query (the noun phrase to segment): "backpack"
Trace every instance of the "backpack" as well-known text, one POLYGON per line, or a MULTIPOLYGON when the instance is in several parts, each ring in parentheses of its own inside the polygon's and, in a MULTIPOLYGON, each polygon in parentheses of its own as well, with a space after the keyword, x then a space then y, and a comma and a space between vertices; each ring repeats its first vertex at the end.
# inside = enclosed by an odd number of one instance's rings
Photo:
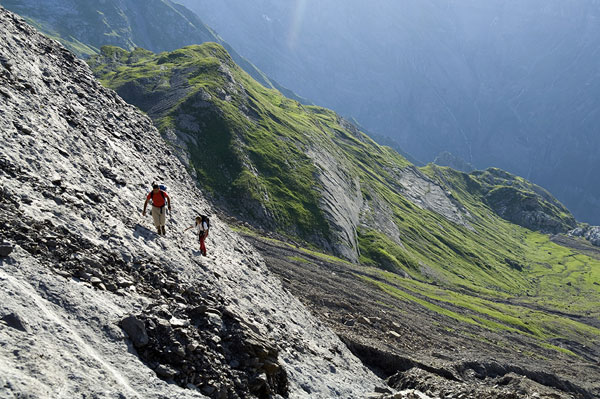
POLYGON ((211 226, 210 223, 210 218, 208 216, 204 215, 200 215, 202 219, 201 222, 201 223, 206 222, 206 223, 208 227, 209 230, 211 226))
MULTIPOLYGON (((158 184, 160 190, 166 192, 167 192, 167 186, 165 184, 161 183, 158 184)), ((157 183, 153 183, 152 185, 156 184, 157 183)), ((151 188, 150 192, 152 190, 151 188)))

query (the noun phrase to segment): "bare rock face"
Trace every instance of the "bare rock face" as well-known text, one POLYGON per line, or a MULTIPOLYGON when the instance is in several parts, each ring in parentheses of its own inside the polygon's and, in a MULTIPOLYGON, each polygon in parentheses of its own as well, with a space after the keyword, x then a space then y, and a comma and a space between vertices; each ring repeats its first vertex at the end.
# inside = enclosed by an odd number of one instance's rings
POLYGON ((149 340, 147 332, 144 323, 135 316, 129 316, 121 321, 121 326, 128 335, 136 348, 140 348, 145 346, 148 344, 149 340))
POLYGON ((446 191, 437 183, 425 175, 415 167, 409 167, 398 172, 398 179, 403 187, 402 191, 406 198, 421 208, 430 210, 439 214, 453 222, 464 226, 470 229, 473 229, 467 221, 471 216, 467 210, 462 206, 452 201, 452 194, 446 191))
POLYGON ((307 152, 319 172, 316 177, 322 188, 320 206, 328 222, 332 226, 331 231, 332 236, 331 243, 333 252, 347 259, 358 261, 358 244, 356 236, 356 230, 359 220, 361 207, 363 200, 360 190, 360 182, 358 178, 348 175, 347 168, 342 162, 343 156, 332 157, 330 153, 331 149, 316 145, 307 152))
POLYGON ((0 383, 4 397, 193 398, 280 397, 307 398, 361 397, 382 383, 351 354, 341 341, 318 321, 267 272, 263 260, 253 248, 228 229, 220 219, 212 214, 207 257, 200 257, 193 234, 183 232, 198 212, 212 209, 183 166, 166 146, 148 118, 94 80, 87 66, 55 42, 38 34, 22 20, 0 7, 0 137, 3 147, 0 159, 0 241, 10 242, 10 256, 0 258, 0 383), (150 218, 142 218, 141 211, 148 184, 158 179, 168 185, 173 207, 166 224, 167 236, 156 236, 150 218))
POLYGON ((586 227, 579 227, 570 231, 568 234, 575 237, 582 237, 588 240, 591 244, 596 246, 600 246, 600 226, 588 226, 586 227))

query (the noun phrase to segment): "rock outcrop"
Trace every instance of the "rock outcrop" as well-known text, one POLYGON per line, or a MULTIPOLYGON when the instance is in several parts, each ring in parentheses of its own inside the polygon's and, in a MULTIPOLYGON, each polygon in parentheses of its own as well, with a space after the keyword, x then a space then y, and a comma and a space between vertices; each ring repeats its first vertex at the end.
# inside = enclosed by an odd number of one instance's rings
POLYGON ((576 226, 577 222, 567 208, 545 189, 522 178, 497 168, 490 168, 484 171, 474 171, 468 174, 462 173, 430 163, 425 169, 443 186, 452 191, 462 192, 468 196, 474 195, 495 213, 502 218, 514 224, 519 225, 528 229, 545 233, 565 233, 576 226))
POLYGON ((318 321, 268 273, 260 255, 213 215, 207 257, 199 257, 195 236, 182 234, 197 212, 211 209, 183 166, 165 144, 149 118, 95 81, 86 65, 55 42, 35 32, 22 19, 0 7, 0 136, 4 145, 0 159, 0 241, 8 243, 0 261, 0 385, 8 397, 118 397, 127 398, 360 397, 382 383, 349 352, 342 342, 318 321), (168 219, 166 238, 154 235, 150 220, 139 216, 148 184, 159 179, 168 185, 174 208, 168 219))
POLYGON ((588 240, 591 244, 596 246, 600 246, 600 226, 587 226, 583 227, 579 227, 570 231, 569 231, 568 235, 575 237, 582 237, 588 240))
POLYGON ((521 178, 496 168, 490 168, 485 171, 477 171, 470 173, 479 179, 485 192, 484 200, 499 216, 515 224, 520 225, 529 229, 546 233, 555 233, 566 232, 576 226, 576 220, 564 206, 546 190, 521 178))

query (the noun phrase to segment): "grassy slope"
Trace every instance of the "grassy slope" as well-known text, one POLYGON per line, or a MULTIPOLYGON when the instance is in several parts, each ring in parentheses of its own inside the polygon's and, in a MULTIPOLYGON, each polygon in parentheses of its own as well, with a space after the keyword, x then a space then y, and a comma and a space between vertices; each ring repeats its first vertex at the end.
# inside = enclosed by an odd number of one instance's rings
MULTIPOLYGON (((393 171, 411 166, 409 162, 389 148, 379 146, 362 134, 348 129, 334 112, 318 107, 304 106, 258 84, 236 66, 221 46, 207 44, 156 55, 140 50, 130 53, 113 48, 104 48, 103 55, 90 63, 106 86, 116 89, 127 100, 147 111, 174 89, 174 84, 184 77, 187 89, 166 110, 151 116, 163 132, 174 130, 193 137, 189 144, 193 164, 204 188, 220 195, 244 216, 260 218, 265 215, 251 213, 257 209, 265 209, 275 228, 288 235, 299 236, 316 244, 330 236, 331 227, 325 220, 319 204, 322 188, 314 177, 318 170, 306 155, 307 149, 317 146, 332 155, 345 169, 347 176, 359 178, 365 204, 383 200, 391 210, 393 221, 400 230, 401 246, 376 228, 376 224, 363 223, 358 231, 361 261, 366 267, 378 267, 380 279, 368 281, 396 297, 401 296, 454 319, 538 338, 541 345, 553 346, 558 338, 570 339, 597 348, 600 331, 596 328, 600 315, 600 262, 551 243, 546 236, 515 225, 499 217, 486 203, 486 196, 495 190, 511 186, 527 197, 535 196, 557 220, 570 221, 568 211, 536 192, 536 188, 519 178, 509 175, 499 182, 480 172, 469 175, 444 168, 430 166, 420 169, 450 192, 469 211, 471 229, 453 223, 436 213, 419 208, 401 195, 393 171)), ((362 217, 368 221, 368 211, 362 217)))

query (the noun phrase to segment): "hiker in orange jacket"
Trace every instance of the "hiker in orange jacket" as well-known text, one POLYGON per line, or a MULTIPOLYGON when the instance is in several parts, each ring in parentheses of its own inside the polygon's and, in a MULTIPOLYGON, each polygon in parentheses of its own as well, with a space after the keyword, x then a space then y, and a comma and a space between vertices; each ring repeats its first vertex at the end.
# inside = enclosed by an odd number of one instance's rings
POLYGON ((151 201, 152 205, 151 213, 153 218, 154 224, 157 229, 157 233, 159 234, 165 235, 166 214, 165 205, 171 212, 171 207, 170 198, 166 192, 160 189, 159 184, 153 183, 151 192, 147 195, 142 214, 144 217, 146 214, 147 203, 151 201))

